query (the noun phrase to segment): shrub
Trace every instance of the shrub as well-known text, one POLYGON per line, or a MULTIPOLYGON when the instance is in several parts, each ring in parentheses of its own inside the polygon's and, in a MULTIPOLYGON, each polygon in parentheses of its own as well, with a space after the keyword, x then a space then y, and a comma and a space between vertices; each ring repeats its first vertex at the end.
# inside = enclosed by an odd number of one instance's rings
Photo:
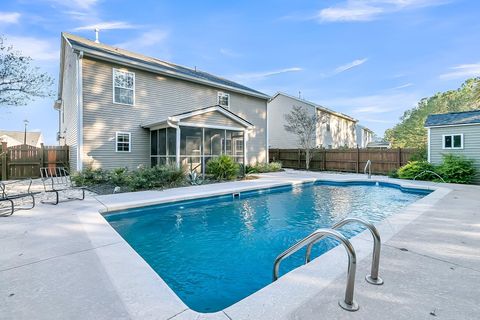
POLYGON ((272 162, 270 163, 257 163, 256 165, 252 166, 246 166, 246 174, 260 173, 277 172, 282 170, 282 166, 281 162, 272 162))
POLYGON ((422 172, 429 171, 434 171, 435 169, 433 165, 426 161, 410 161, 405 165, 397 170, 397 174, 399 178, 404 179, 414 179, 416 176, 418 180, 428 180, 430 181, 436 177, 433 174, 428 172, 424 173, 422 172))
POLYGON ((235 163, 235 161, 230 157, 226 155, 222 155, 222 156, 208 161, 207 164, 206 172, 212 175, 215 180, 233 180, 238 176, 240 168, 239 164, 235 163))
POLYGON ((419 148, 411 155, 410 160, 411 161, 427 161, 428 155, 426 146, 422 146, 424 147, 419 148))
POLYGON ((444 154, 443 157, 443 161, 441 165, 437 168, 437 172, 446 182, 455 183, 466 184, 471 183, 476 173, 473 160, 468 159, 463 156, 451 154, 444 154))
POLYGON ((88 168, 81 172, 77 173, 72 176, 72 181, 79 186, 87 186, 91 187, 98 186, 117 186, 124 190, 133 191, 153 189, 178 186, 183 184, 185 180, 185 176, 183 171, 175 166, 157 166, 150 168, 140 168, 131 172, 126 168, 119 168, 108 171, 100 169, 94 169, 88 168))
POLYGON ((102 169, 93 169, 89 167, 83 171, 74 173, 71 177, 73 183, 78 186, 92 186, 94 185, 108 183, 109 179, 108 172, 102 169))

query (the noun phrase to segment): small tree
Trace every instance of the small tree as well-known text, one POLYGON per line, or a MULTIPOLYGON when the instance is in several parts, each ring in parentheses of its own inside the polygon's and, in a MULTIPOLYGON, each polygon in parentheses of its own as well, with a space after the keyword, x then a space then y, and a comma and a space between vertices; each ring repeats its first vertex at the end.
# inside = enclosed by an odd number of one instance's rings
POLYGON ((5 46, 3 37, 0 35, 0 105, 25 105, 35 97, 49 97, 53 94, 50 88, 53 83, 53 79, 46 73, 39 72, 39 68, 31 66, 32 58, 24 56, 19 52, 14 50, 12 46, 5 46))
POLYGON ((299 106, 294 106, 291 112, 283 116, 287 122, 284 126, 285 130, 296 135, 298 139, 299 147, 304 150, 306 157, 305 163, 306 165, 306 169, 309 170, 310 166, 310 162, 313 157, 313 152, 312 152, 315 147, 316 142, 316 132, 317 126, 319 122, 319 118, 316 113, 310 115, 307 109, 299 106))

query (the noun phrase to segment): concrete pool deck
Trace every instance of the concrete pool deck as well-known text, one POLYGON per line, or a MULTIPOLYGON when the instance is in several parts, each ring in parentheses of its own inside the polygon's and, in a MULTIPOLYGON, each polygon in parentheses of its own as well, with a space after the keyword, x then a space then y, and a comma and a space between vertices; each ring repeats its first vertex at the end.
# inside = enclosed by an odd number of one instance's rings
MULTIPOLYGON (((375 286, 365 283, 364 276, 369 273, 372 245, 369 233, 363 233, 351 239, 359 259, 357 270, 355 297, 361 310, 351 313, 338 308, 337 301, 344 296, 346 277, 346 256, 343 248, 337 247, 308 264, 282 277, 277 281, 225 310, 214 314, 200 314, 188 309, 163 281, 111 227, 98 212, 117 210, 142 204, 152 204, 180 198, 185 199, 203 196, 319 179, 344 181, 365 179, 364 175, 288 172, 262 175, 262 179, 156 191, 95 197, 89 197, 84 201, 67 202, 54 206, 40 204, 33 210, 16 212, 13 216, 0 219, 0 319, 263 319, 424 319, 428 318, 451 319, 474 319, 479 317, 478 288, 480 281, 480 187, 418 182, 414 184, 438 190, 378 224, 383 242, 380 269, 380 274, 386 283, 382 286, 375 286)), ((409 185, 406 181, 373 176, 373 179, 409 185)))

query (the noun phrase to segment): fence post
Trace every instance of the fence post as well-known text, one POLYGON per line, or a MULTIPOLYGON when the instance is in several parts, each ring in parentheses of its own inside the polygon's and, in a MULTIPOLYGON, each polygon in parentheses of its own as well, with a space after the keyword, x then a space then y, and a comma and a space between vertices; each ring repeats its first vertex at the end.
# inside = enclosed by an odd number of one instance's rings
POLYGON ((324 171, 328 170, 326 168, 326 149, 324 149, 323 152, 323 169, 324 171))
POLYGON ((0 180, 7 180, 7 153, 8 151, 7 146, 7 142, 4 141, 3 140, 1 145, 2 147, 0 154, 1 158, 1 170, 0 175, 1 173, 1 178, 0 180))
POLYGON ((45 167, 44 162, 45 155, 44 154, 45 150, 43 142, 42 144, 41 142, 40 158, 40 168, 43 167, 45 167))
POLYGON ((297 169, 298 169, 302 168, 300 167, 301 159, 301 152, 299 148, 298 150, 298 158, 297 165, 297 169))
POLYGON ((357 159, 356 164, 356 172, 357 174, 359 173, 360 159, 360 155, 359 148, 357 145, 357 154, 356 161, 357 159))
POLYGON ((401 167, 402 165, 402 154, 401 149, 399 146, 397 155, 398 157, 398 167, 397 169, 401 167))

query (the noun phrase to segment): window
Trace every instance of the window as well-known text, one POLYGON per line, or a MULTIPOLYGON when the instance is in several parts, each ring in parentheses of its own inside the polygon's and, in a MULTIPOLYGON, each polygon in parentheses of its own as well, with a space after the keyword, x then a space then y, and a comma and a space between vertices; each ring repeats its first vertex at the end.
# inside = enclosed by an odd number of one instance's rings
POLYGON ((462 149, 463 147, 463 134, 457 134, 453 135, 443 135, 443 149, 462 149))
POLYGON ((327 123, 326 126, 326 131, 329 132, 331 130, 330 123, 327 123))
POLYGON ((219 105, 228 109, 230 108, 230 95, 226 93, 222 92, 218 92, 218 97, 217 102, 219 105))
POLYGON ((116 152, 130 152, 131 150, 131 133, 125 132, 116 132, 116 152))
POLYGON ((113 69, 113 76, 114 96, 113 98, 115 103, 131 105, 134 105, 135 95, 134 96, 135 84, 135 74, 131 72, 122 71, 117 69, 113 69))

